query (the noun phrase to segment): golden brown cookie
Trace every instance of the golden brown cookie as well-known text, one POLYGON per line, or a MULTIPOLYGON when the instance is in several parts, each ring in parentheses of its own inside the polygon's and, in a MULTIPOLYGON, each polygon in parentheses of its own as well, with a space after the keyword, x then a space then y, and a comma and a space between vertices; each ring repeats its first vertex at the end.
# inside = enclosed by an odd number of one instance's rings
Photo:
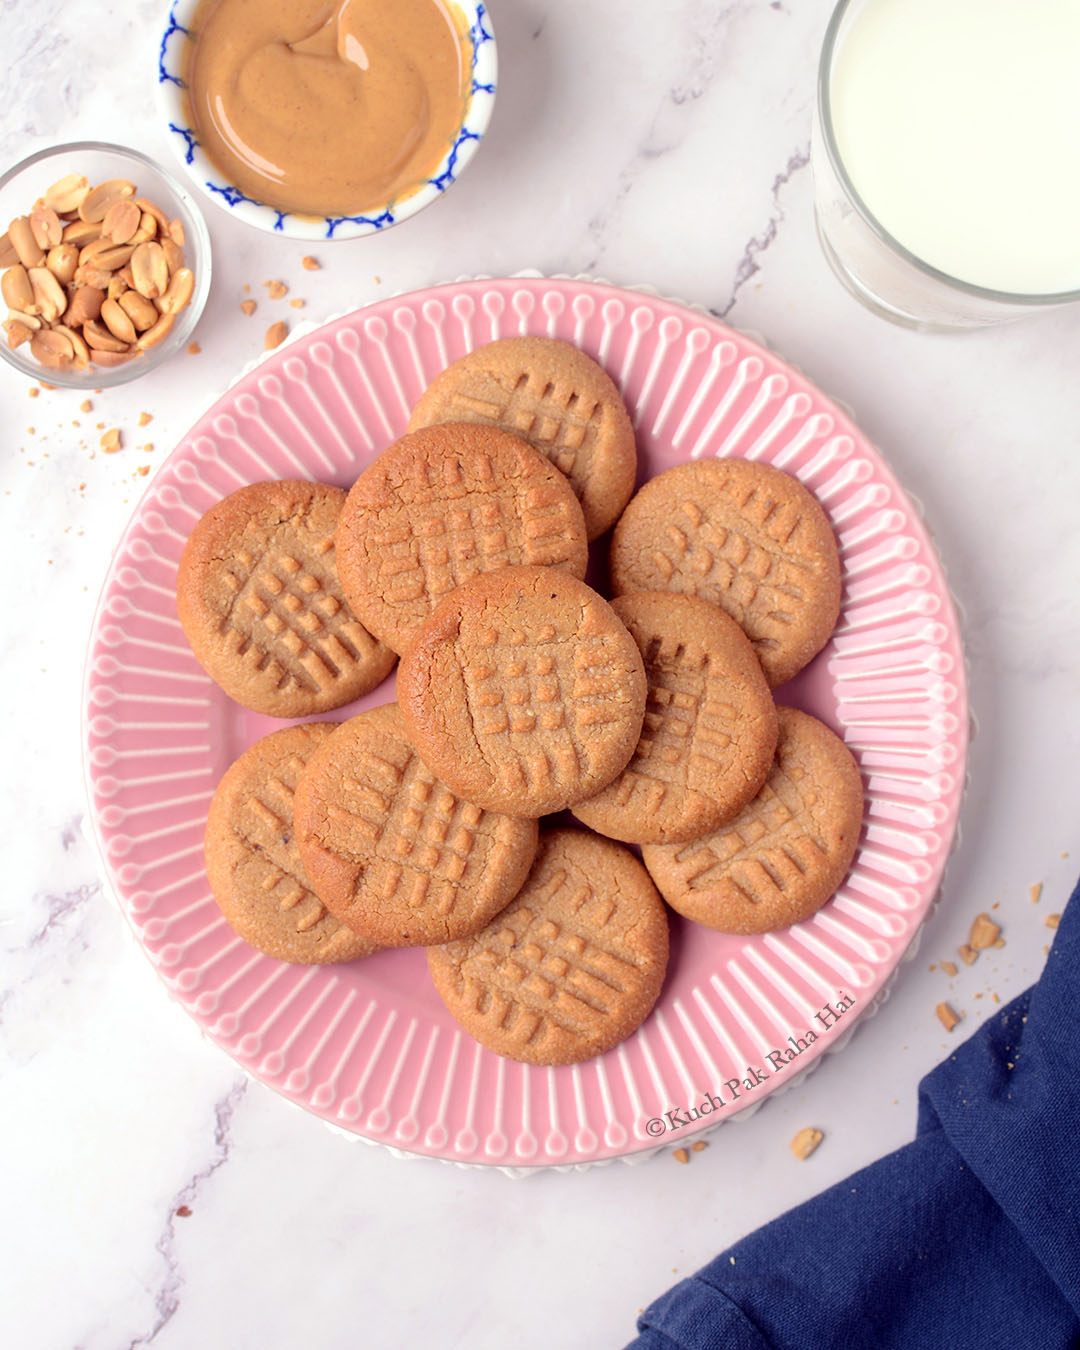
POLYGON ((312 482, 288 480, 256 483, 236 491, 209 509, 196 525, 184 548, 178 571, 177 594, 179 616, 192 650, 207 672, 234 700, 255 711, 278 717, 296 717, 337 708, 371 690, 385 678, 394 664, 394 653, 378 642, 348 609, 337 575, 334 535, 346 495, 340 488, 312 482))
POLYGON ((590 540, 597 537, 614 523, 633 492, 637 463, 633 426, 615 384, 597 363, 571 344, 545 337, 512 337, 485 344, 453 363, 435 379, 413 409, 409 430, 447 422, 475 422, 495 426, 521 437, 549 458, 569 479, 582 505, 590 540))
POLYGON ((566 479, 542 455, 517 438, 490 427, 464 424, 434 427, 408 434, 385 450, 352 486, 337 533, 339 567, 345 594, 364 624, 401 655, 440 599, 471 577, 511 565, 539 565, 559 568, 583 578, 587 563, 587 541, 580 507, 566 479))
POLYGON ((233 763, 219 783, 210 805, 205 836, 205 854, 209 885, 228 923, 248 944, 281 961, 305 964, 346 962, 378 950, 379 946, 340 923, 317 898, 300 859, 293 826, 294 793, 305 764, 336 728, 337 723, 307 723, 278 730, 258 741, 233 763))
POLYGON ((390 703, 347 720, 313 755, 296 794, 296 828, 301 857, 318 895, 339 919, 382 946, 403 947, 450 941, 478 931, 513 898, 529 871, 536 850, 536 823, 485 811, 457 797, 425 767, 408 742, 397 706, 390 703))
POLYGON ((442 600, 402 661, 397 684, 398 700, 409 736, 424 761, 460 795, 488 809, 531 818, 557 811, 596 794, 623 770, 639 740, 647 691, 642 660, 635 642, 608 603, 582 582, 554 569, 518 567, 480 576, 442 600))
POLYGON ((603 835, 631 843, 677 843, 699 838, 739 812, 756 795, 770 770, 777 739, 777 716, 771 693, 751 644, 738 625, 718 607, 696 597, 665 592, 639 592, 616 598, 611 605, 635 640, 643 657, 648 688, 644 727, 628 767, 601 793, 572 807, 577 818, 603 835))
POLYGON ((562 829, 543 834, 533 869, 515 900, 481 932, 467 940, 429 949, 428 960, 437 991, 454 1018, 487 1049, 523 1062, 550 1066, 578 1062, 612 1049, 635 1030, 651 1012, 663 983, 668 957, 668 920, 661 898, 638 860, 622 846, 581 831, 562 829))
POLYGON ((666 590, 694 594, 722 607, 748 634, 772 688, 800 671, 826 643, 837 622, 841 586, 839 556, 830 523, 818 502, 796 479, 768 465, 740 459, 703 459, 674 466, 646 483, 629 504, 615 528, 610 554, 611 587, 616 594, 642 590, 666 590))
POLYGON ((773 767, 759 794, 739 815, 712 834, 685 845, 646 845, 641 852, 646 866, 667 902, 679 913, 717 931, 742 934, 759 933, 785 927, 810 917, 835 893, 849 869, 860 833, 863 811, 863 792, 859 769, 844 743, 819 720, 792 708, 779 707, 779 741, 773 767))

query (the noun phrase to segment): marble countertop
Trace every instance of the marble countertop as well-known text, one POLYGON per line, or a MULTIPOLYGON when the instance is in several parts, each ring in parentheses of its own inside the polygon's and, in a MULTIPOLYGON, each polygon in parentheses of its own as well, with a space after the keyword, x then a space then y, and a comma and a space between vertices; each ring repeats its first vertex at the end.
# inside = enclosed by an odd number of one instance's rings
MULTIPOLYGON (((640 2, 493 0, 502 80, 490 138, 458 187, 433 209, 378 238, 319 248, 258 234, 207 207, 215 250, 216 288, 197 334, 202 350, 80 409, 77 392, 40 391, 1 369, 3 571, 12 581, 3 640, 7 770, 1 787, 7 869, 0 905, 0 1341, 21 1350, 405 1345, 617 1347, 632 1335, 636 1310, 734 1239, 912 1137, 917 1080, 986 1015, 1037 977, 1050 935, 1043 918, 1064 905, 1080 854, 1072 776, 1080 756, 1080 723, 1072 703, 1080 650, 1080 536, 1074 520, 1080 477, 1075 428, 1076 310, 963 337, 927 337, 891 327, 863 310, 836 283, 817 249, 807 155, 814 67, 829 0, 684 1, 664 12, 640 2), (890 999, 842 1051, 748 1120, 723 1126, 685 1168, 664 1151, 647 1162, 515 1180, 352 1144, 243 1075, 169 1000, 106 893, 81 830, 80 695, 82 652, 113 544, 154 470, 195 417, 260 350, 271 320, 318 320, 347 306, 465 274, 506 274, 526 267, 650 285, 760 334, 854 413, 924 509, 963 613, 976 723, 959 841, 917 959, 904 966, 890 999), (951 979, 930 964, 954 956, 978 910, 992 908, 1007 943, 951 979), (787 1141, 807 1124, 826 1134, 810 1161, 795 1161, 787 1141), (945 998, 965 1017, 950 1039, 933 1013, 945 998), (281 277, 303 309, 267 299, 263 281, 281 277), (100 423, 123 430, 121 453, 99 453, 100 423), (301 270, 306 252, 320 256, 320 272, 301 270), (259 310, 242 315, 246 284, 259 310)), ((3 5, 1 165, 54 142, 89 137, 123 141, 169 162, 172 152, 152 107, 156 49, 166 7, 161 0, 65 4, 3 5)))

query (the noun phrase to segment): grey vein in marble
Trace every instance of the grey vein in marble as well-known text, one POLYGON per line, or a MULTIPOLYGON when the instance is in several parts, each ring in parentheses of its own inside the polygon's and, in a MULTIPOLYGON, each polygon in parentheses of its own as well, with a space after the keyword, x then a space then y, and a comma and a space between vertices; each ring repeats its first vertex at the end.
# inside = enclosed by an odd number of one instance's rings
POLYGON ((774 178, 771 191, 772 209, 767 225, 763 231, 749 240, 736 268, 733 285, 728 297, 722 306, 710 308, 710 312, 719 318, 726 319, 737 302, 741 290, 752 277, 760 271, 759 258, 766 252, 776 239, 780 228, 785 219, 785 211, 781 201, 782 191, 795 175, 809 165, 809 145, 797 149, 789 156, 785 169, 774 178))

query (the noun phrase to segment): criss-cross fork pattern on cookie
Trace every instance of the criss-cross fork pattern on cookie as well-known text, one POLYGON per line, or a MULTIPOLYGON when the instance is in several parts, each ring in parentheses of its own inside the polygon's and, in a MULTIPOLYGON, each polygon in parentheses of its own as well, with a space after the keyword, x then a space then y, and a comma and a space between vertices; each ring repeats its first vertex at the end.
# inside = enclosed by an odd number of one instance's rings
POLYGON ((797 607, 805 601, 816 570, 811 560, 789 546, 804 516, 798 503, 780 501, 757 489, 730 481, 721 489, 719 502, 705 506, 691 498, 681 502, 663 528, 662 539, 653 552, 653 561, 667 586, 681 580, 689 591, 721 605, 745 628, 757 648, 768 650, 779 647, 788 626, 798 622, 797 607))
POLYGON ((412 478, 400 490, 399 509, 387 512, 371 534, 370 546, 378 561, 381 590, 387 602, 397 606, 427 596, 436 601, 476 575, 512 565, 556 566, 571 558, 575 534, 568 499, 561 483, 521 468, 511 493, 506 479, 500 479, 490 455, 479 454, 466 465, 454 458, 423 466, 421 483, 412 478))
POLYGON ((639 996, 637 975, 641 965, 640 957, 621 940, 613 923, 619 907, 614 899, 598 895, 588 883, 560 867, 528 900, 515 903, 484 933, 482 945, 466 957, 462 974, 464 999, 470 1011, 494 1030, 510 1034, 520 1048, 551 1031, 591 1040, 639 996), (560 917, 549 917, 553 908, 560 917))
POLYGON ((335 592, 339 590, 329 557, 334 547, 333 537, 325 537, 305 559, 300 549, 276 548, 257 556, 246 549, 239 552, 231 569, 225 573, 225 583, 233 597, 219 628, 229 652, 277 692, 296 687, 308 692, 331 692, 336 682, 370 657, 377 644, 335 592))
POLYGON ((622 721, 626 713, 619 697, 625 676, 613 668, 602 637, 588 634, 588 619, 584 620, 581 641, 569 641, 550 623, 532 631, 486 627, 477 632, 477 656, 463 665, 467 709, 481 754, 505 792, 572 785, 586 773, 591 760, 589 744, 608 724, 622 721))
POLYGON ((507 818, 486 816, 482 809, 458 798, 411 753, 402 765, 369 751, 360 753, 358 776, 347 774, 342 778, 340 798, 327 806, 329 819, 345 828, 364 864, 364 878, 378 902, 403 901, 411 910, 426 909, 445 917, 487 892, 486 872, 495 877, 500 869, 500 851, 509 844, 506 835, 513 828, 507 818))
POLYGON ((251 793, 242 803, 242 823, 238 828, 238 836, 250 851, 260 876, 259 885, 279 911, 293 915, 293 927, 298 934, 307 932, 328 916, 328 912, 311 889, 300 864, 293 833, 293 798, 297 781, 304 768, 304 761, 295 753, 280 766, 280 773, 269 778, 262 793, 251 793))
POLYGON ((651 640, 644 654, 648 691, 643 731, 629 764, 614 786, 616 806, 627 806, 634 797, 645 793, 648 809, 657 810, 672 791, 686 792, 692 774, 713 770, 726 773, 737 716, 736 708, 723 700, 723 681, 710 673, 710 656, 701 646, 689 646, 673 638, 656 638, 651 640))
POLYGON ((450 395, 447 403, 454 414, 489 424, 519 435, 544 452, 558 469, 573 480, 575 467, 593 450, 600 430, 603 408, 598 400, 571 388, 557 390, 554 384, 538 373, 523 371, 509 387, 496 378, 478 373, 460 377, 463 384, 450 395))
POLYGON ((801 765, 776 763, 759 794, 730 827, 678 851, 674 864, 691 893, 704 890, 722 880, 734 888, 742 900, 755 904, 776 894, 786 895, 792 886, 827 863, 827 846, 814 813, 822 799, 801 765))

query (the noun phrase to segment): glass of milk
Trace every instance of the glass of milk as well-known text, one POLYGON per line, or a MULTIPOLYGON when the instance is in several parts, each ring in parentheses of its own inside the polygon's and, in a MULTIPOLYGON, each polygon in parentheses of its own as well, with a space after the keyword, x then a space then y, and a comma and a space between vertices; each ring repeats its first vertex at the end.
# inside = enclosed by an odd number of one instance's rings
POLYGON ((1080 0, 839 0, 827 30, 820 65, 812 149, 817 226, 826 257, 843 283, 867 306, 894 321, 923 330, 962 329, 994 324, 1080 299, 1080 0))

